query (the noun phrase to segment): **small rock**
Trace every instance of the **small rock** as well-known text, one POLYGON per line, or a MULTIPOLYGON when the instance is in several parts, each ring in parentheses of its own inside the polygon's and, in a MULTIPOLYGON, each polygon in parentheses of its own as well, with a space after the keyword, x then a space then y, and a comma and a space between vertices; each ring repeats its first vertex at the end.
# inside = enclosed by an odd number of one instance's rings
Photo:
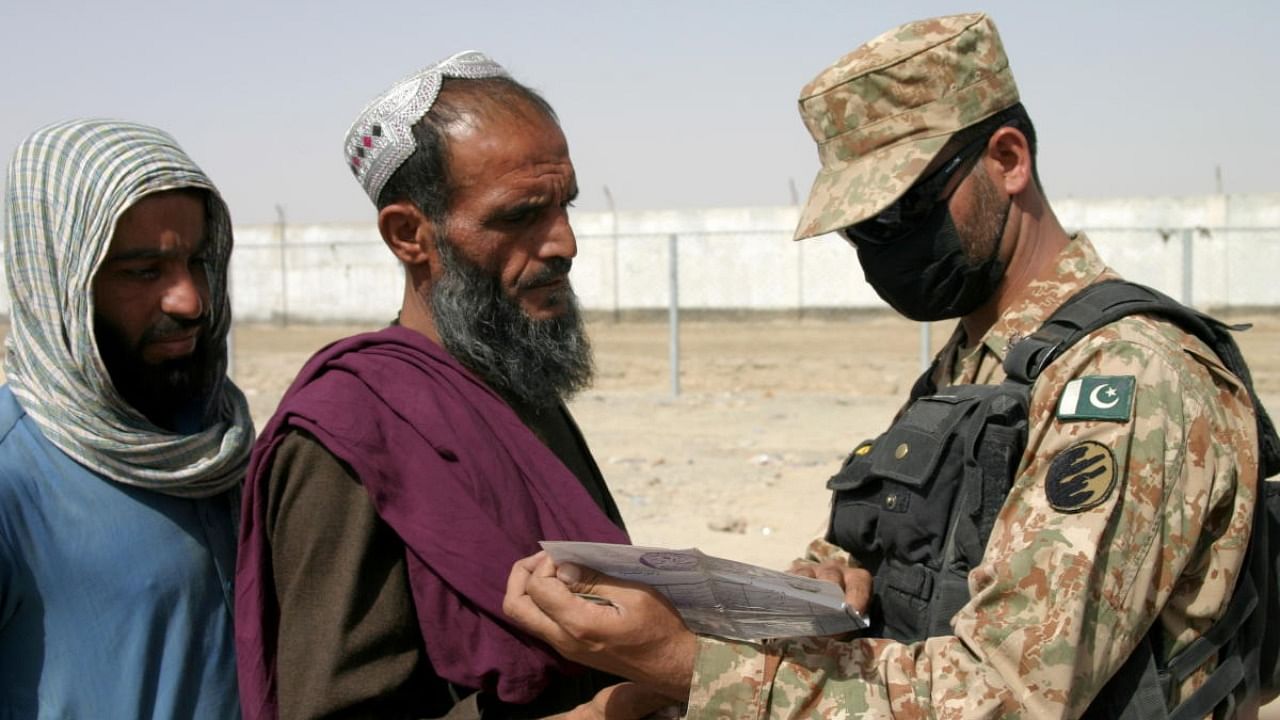
POLYGON ((719 532, 738 534, 745 534, 747 527, 747 522, 745 518, 738 517, 732 518, 725 518, 709 521, 707 525, 708 529, 719 532))
POLYGON ((632 457, 610 456, 607 461, 609 465, 619 465, 638 464, 646 462, 644 458, 632 457))

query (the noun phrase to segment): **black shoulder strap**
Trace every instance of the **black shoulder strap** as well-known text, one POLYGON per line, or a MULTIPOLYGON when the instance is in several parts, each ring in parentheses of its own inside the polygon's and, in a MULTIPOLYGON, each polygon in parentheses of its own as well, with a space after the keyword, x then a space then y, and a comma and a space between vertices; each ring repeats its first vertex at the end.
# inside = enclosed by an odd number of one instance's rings
POLYGON ((1258 423, 1260 479, 1280 473, 1280 439, 1268 414, 1254 390, 1251 374, 1230 332, 1248 329, 1248 325, 1229 326, 1216 319, 1185 306, 1153 288, 1122 280, 1107 280, 1086 287, 1060 306, 1036 332, 1011 346, 1004 361, 1005 374, 1012 380, 1027 384, 1033 383, 1040 373, 1064 351, 1089 334, 1124 317, 1137 314, 1155 315, 1175 323, 1185 331, 1198 337, 1216 353, 1225 366, 1244 383, 1254 408, 1258 423))

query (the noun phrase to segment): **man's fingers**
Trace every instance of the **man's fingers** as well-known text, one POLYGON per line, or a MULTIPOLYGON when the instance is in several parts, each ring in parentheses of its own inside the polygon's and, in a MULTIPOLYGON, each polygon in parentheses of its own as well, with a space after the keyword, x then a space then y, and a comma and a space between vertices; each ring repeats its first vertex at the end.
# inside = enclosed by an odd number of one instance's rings
POLYGON ((556 568, 555 576, 568 587, 571 592, 594 594, 598 586, 604 578, 608 577, 592 569, 572 563, 566 563, 556 568))
POLYGON ((504 612, 506 603, 515 599, 525 596, 525 588, 535 566, 531 561, 538 556, 531 556, 519 560, 514 563, 508 578, 504 603, 504 612))
POLYGON ((812 578, 816 578, 815 564, 811 562, 803 560, 795 560, 787 570, 787 573, 794 575, 812 578))
POLYGON ((503 611, 511 620, 531 634, 544 640, 558 649, 569 643, 569 638, 555 617, 544 610, 543 603, 556 595, 555 586, 559 587, 561 593, 572 598, 563 584, 554 578, 555 569, 553 564, 548 568, 549 558, 543 552, 517 561, 513 566, 508 579, 507 590, 503 602, 503 611))
POLYGON ((842 588, 845 588, 845 575, 846 569, 840 568, 829 564, 815 565, 815 578, 833 583, 842 588))
POLYGON ((548 554, 544 551, 540 551, 532 555, 516 561, 515 566, 525 569, 528 573, 532 574, 539 565, 549 558, 548 554))
POLYGON ((844 572, 843 585, 845 592, 845 602, 861 613, 866 613, 870 605, 873 579, 871 575, 867 570, 860 568, 846 568, 844 572))
POLYGON ((516 624, 531 634, 550 642, 552 635, 556 634, 559 629, 555 624, 529 596, 522 592, 513 593, 510 589, 513 585, 509 583, 509 589, 503 601, 503 612, 516 624))

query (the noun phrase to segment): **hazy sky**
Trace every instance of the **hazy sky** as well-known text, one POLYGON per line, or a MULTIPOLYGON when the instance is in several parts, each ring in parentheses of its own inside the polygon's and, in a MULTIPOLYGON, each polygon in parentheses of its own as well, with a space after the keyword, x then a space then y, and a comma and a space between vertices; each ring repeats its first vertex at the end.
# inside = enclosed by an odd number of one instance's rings
POLYGON ((977 8, 969 3, 888 1, 700 2, 427 1, 283 2, 236 0, 145 2, 126 0, 0 0, 0 144, 6 161, 19 140, 39 126, 73 117, 109 116, 153 124, 171 132, 223 190, 237 223, 273 222, 276 203, 285 206, 290 223, 369 220, 373 209, 346 169, 341 153, 342 135, 363 105, 400 77, 461 49, 482 49, 548 97, 562 118, 580 180, 580 209, 605 209, 604 185, 609 187, 619 209, 790 204, 792 181, 803 198, 817 169, 816 151, 795 110, 799 88, 837 57, 894 25, 922 17, 981 9, 991 12, 1001 31, 1016 79, 1041 137, 1041 175, 1051 198, 1215 193, 1215 167, 1220 165, 1225 192, 1280 191, 1280 42, 1280 2, 1271 1, 995 2, 977 8))

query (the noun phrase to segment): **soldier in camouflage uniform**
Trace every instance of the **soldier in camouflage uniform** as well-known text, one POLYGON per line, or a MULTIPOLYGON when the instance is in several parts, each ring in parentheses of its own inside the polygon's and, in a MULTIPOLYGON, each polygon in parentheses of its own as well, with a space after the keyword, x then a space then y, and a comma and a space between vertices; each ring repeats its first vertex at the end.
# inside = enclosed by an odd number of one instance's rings
MULTIPOLYGON (((532 558, 513 569, 507 612, 569 656, 645 683, 688 703, 687 718, 1079 717, 1152 626, 1163 628, 1161 650, 1166 659, 1184 648, 1221 617, 1239 575, 1251 528, 1257 476, 1257 432, 1247 390, 1205 344, 1162 319, 1131 315, 1079 341, 1044 371, 1032 389, 1027 447, 981 560, 968 577, 971 600, 952 619, 952 634, 910 644, 880 638, 788 640, 759 644, 691 636, 664 603, 643 590, 532 558), (589 604, 568 595, 568 589, 606 595, 624 611, 589 604)), ((800 220, 797 239, 839 231, 855 246, 871 285, 901 313, 918 320, 961 317, 955 334, 939 355, 933 380, 939 385, 1001 382, 1005 352, 1080 288, 1114 276, 1083 234, 1070 235, 1059 225, 1042 194, 1034 170, 1034 131, 1025 115, 993 23, 981 14, 939 18, 898 27, 840 59, 803 90, 800 110, 818 145, 823 166, 800 220)), ((819 541, 811 548, 808 575, 847 565, 843 552, 819 541)), ((1173 691, 1175 703, 1204 682, 1206 666, 1173 691)), ((850 596, 867 597, 867 588, 846 588, 850 596)))

